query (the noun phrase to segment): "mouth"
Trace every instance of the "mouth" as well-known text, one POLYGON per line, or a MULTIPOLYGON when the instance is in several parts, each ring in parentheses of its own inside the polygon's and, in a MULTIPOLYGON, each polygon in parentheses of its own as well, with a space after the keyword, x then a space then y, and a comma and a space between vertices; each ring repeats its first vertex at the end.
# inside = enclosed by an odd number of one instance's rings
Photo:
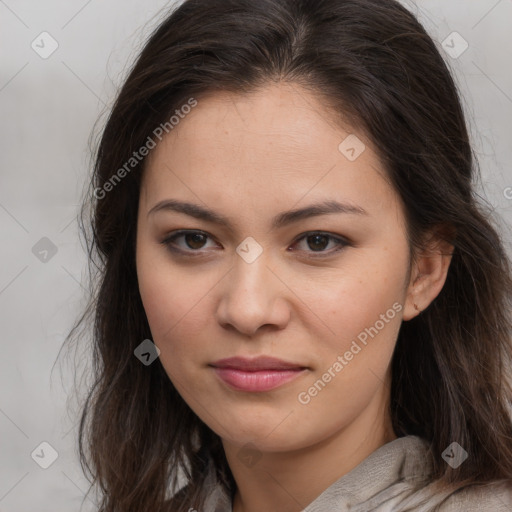
POLYGON ((214 368, 216 375, 231 388, 236 390, 250 392, 261 392, 273 390, 298 377, 306 372, 308 368, 299 364, 265 356, 261 356, 254 359, 250 359, 238 357, 223 359, 209 365, 214 368))

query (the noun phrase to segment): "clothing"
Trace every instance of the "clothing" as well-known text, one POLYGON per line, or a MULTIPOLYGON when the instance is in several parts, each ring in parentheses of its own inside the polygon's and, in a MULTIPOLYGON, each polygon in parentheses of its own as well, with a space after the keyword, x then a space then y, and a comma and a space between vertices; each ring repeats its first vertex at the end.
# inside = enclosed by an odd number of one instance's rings
MULTIPOLYGON (((430 486, 431 464, 427 456, 428 444, 417 436, 407 436, 394 440, 375 451, 350 472, 336 481, 303 510, 303 512, 482 512, 512 512, 512 486, 497 485, 465 488, 455 493, 435 494, 430 486)), ((221 487, 215 484, 213 476, 206 481, 212 491, 209 495, 203 512, 233 512, 231 501, 221 487)))

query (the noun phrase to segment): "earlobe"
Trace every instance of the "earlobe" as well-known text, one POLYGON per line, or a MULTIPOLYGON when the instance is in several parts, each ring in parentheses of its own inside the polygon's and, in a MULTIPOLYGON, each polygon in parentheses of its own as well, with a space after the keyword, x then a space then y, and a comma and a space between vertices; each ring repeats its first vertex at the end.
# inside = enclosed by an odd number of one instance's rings
POLYGON ((453 254, 454 246, 443 237, 437 236, 431 236, 425 246, 424 250, 417 254, 415 260, 404 308, 403 320, 406 321, 410 320, 421 314, 435 299, 441 291, 446 281, 453 254))

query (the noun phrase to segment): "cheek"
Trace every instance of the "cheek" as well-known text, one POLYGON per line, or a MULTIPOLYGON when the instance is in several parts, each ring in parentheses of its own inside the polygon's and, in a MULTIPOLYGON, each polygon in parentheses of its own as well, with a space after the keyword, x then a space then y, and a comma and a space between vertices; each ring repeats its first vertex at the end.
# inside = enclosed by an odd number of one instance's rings
POLYGON ((169 370, 178 371, 191 360, 190 354, 200 354, 200 340, 204 338, 205 323, 213 316, 205 312, 205 308, 210 307, 208 292, 213 289, 219 278, 207 272, 201 274, 192 269, 180 268, 170 263, 168 257, 150 248, 141 247, 138 252, 137 267, 139 290, 151 331, 153 341, 161 351, 160 358, 165 368, 169 370))
POLYGON ((383 332, 381 337, 396 337, 401 321, 401 312, 405 295, 403 282, 406 276, 406 260, 402 252, 382 250, 377 251, 373 248, 363 252, 353 253, 354 257, 347 257, 342 270, 330 273, 327 279, 318 280, 301 290, 301 298, 321 320, 329 334, 326 338, 326 348, 331 354, 347 350, 353 340, 360 335, 363 340, 368 330, 377 323, 378 330, 383 332))
POLYGON ((361 414, 382 386, 385 380, 402 320, 403 300, 403 283, 404 269, 400 268, 398 255, 394 255, 386 261, 380 261, 380 265, 353 267, 341 276, 338 283, 333 283, 313 300, 313 292, 309 299, 315 311, 334 333, 321 337, 322 342, 315 346, 318 364, 310 378, 305 380, 296 398, 298 410, 303 412, 302 428, 306 433, 317 428, 318 417, 324 418, 322 428, 327 432, 335 432, 341 423, 347 422, 361 414))
POLYGON ((200 332, 200 328, 192 320, 201 307, 201 295, 190 290, 191 281, 187 279, 187 284, 168 275, 164 277, 155 267, 143 273, 139 280, 139 287, 143 303, 155 342, 164 344, 173 339, 176 332, 183 329, 185 325, 193 332, 188 331, 193 340, 195 331, 200 332))

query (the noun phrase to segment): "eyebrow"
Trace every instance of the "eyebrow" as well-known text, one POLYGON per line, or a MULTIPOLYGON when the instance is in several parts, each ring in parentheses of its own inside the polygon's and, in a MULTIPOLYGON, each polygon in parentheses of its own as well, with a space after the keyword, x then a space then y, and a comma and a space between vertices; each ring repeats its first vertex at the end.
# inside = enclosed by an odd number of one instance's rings
MULTIPOLYGON (((361 207, 349 204, 344 204, 333 200, 329 200, 309 205, 303 208, 282 212, 274 217, 271 224, 273 229, 278 229, 293 223, 307 218, 329 214, 341 214, 368 215, 368 212, 361 207)), ((201 220, 217 224, 233 230, 233 227, 229 219, 208 208, 193 203, 171 199, 167 199, 159 202, 149 210, 148 216, 160 211, 172 211, 185 214, 201 220)))

